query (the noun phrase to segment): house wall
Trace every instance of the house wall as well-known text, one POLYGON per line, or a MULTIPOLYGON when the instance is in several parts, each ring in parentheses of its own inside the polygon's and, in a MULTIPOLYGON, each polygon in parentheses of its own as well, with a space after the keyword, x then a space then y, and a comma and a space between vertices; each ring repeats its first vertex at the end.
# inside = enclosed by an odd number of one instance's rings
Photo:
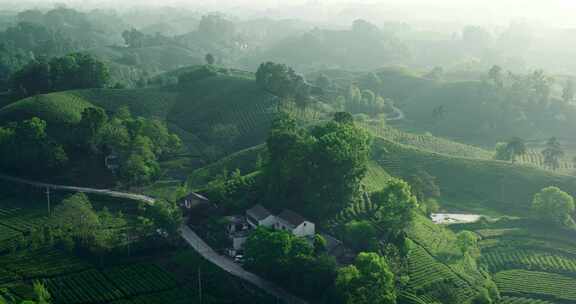
POLYGON ((233 246, 234 250, 242 250, 245 242, 246 242, 247 238, 248 237, 233 237, 233 246))
POLYGON ((276 225, 273 227, 278 230, 283 230, 292 231, 296 228, 293 225, 288 222, 287 222, 280 218, 277 218, 276 225))
POLYGON ((266 218, 260 221, 259 222, 259 226, 262 226, 270 228, 275 227, 273 226, 277 223, 277 219, 275 216, 271 215, 266 218))
POLYGON ((306 221, 301 224, 292 230, 292 232, 295 236, 302 237, 311 236, 315 234, 315 224, 307 221, 306 221))

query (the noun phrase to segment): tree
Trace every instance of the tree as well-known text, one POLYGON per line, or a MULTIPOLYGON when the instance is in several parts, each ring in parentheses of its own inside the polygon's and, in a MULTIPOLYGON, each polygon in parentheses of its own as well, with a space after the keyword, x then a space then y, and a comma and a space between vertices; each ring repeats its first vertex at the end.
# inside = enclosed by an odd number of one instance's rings
POLYGON ((77 193, 66 198, 58 205, 55 207, 53 212, 54 216, 53 220, 55 224, 61 227, 69 227, 74 231, 84 233, 90 232, 100 225, 98 216, 94 210, 90 201, 84 193, 77 193))
POLYGON ((335 284, 338 291, 344 304, 391 304, 396 303, 396 292, 394 286, 394 276, 384 258, 375 253, 366 253, 362 252, 357 257, 354 264, 339 269, 335 284))
POLYGON ((524 140, 518 137, 514 137, 506 143, 506 151, 509 156, 510 156, 510 160, 514 163, 517 157, 523 155, 527 153, 527 149, 524 140))
POLYGON ((349 119, 349 115, 336 115, 336 120, 317 127, 310 131, 297 127, 294 119, 288 115, 282 114, 274 122, 267 143, 269 154, 268 165, 266 169, 267 199, 279 206, 299 210, 310 217, 323 216, 337 212, 359 194, 360 183, 366 172, 370 149, 371 137, 365 130, 357 127, 349 119))
POLYGON ((313 169, 308 175, 313 178, 308 182, 305 194, 308 201, 316 203, 312 207, 315 211, 316 216, 331 214, 339 211, 360 193, 360 184, 367 171, 367 167, 370 151, 372 138, 365 130, 356 126, 352 123, 332 121, 322 126, 315 127, 311 133, 314 139, 308 160, 313 169))
POLYGON ((557 225, 564 228, 568 228, 572 229, 576 227, 573 219, 573 215, 575 210, 575 204, 572 196, 556 187, 548 187, 543 189, 535 195, 532 204, 532 210, 535 216, 540 219, 557 225))
POLYGON ((317 256, 326 252, 327 248, 327 242, 325 238, 321 235, 319 234, 315 234, 314 237, 313 242, 314 252, 317 256))
POLYGON ((280 264, 287 260, 287 258, 291 250, 291 241, 292 237, 287 231, 272 231, 263 227, 259 227, 249 235, 244 246, 246 266, 258 272, 270 277, 275 278, 281 275, 279 269, 283 267, 280 264))
POLYGON ((12 89, 16 92, 23 92, 28 96, 62 90, 94 88, 102 88, 108 85, 110 78, 110 72, 108 66, 101 61, 89 54, 79 53, 75 53, 60 57, 53 58, 49 61, 43 60, 33 61, 15 73, 12 79, 12 89))
POLYGON ((557 170, 560 165, 560 159, 564 156, 564 152, 560 142, 556 137, 553 137, 548 140, 546 144, 546 148, 541 152, 544 157, 544 164, 553 169, 553 170, 557 170))
POLYGON ((67 156, 62 146, 51 140, 46 132, 47 123, 36 117, 16 123, 11 124, 6 128, 0 129, 0 150, 3 156, 0 160, 0 164, 6 168, 17 169, 22 169, 30 171, 38 171, 44 169, 60 169, 68 160, 67 156))
POLYGON ((96 137, 100 132, 107 122, 108 118, 107 114, 103 109, 99 108, 92 107, 88 107, 83 110, 81 114, 81 120, 78 126, 78 130, 80 134, 80 140, 84 142, 86 146, 95 146, 96 142, 96 137))
POLYGON ((210 53, 209 53, 205 56, 205 60, 208 65, 213 65, 215 61, 215 56, 210 53))
POLYGON ((283 64, 279 64, 271 62, 267 62, 260 65, 256 73, 256 81, 263 89, 284 99, 294 99, 297 104, 303 105, 307 104, 310 93, 310 86, 307 84, 302 76, 297 74, 293 69, 283 64))
POLYGON ((494 159, 498 160, 509 161, 511 160, 511 154, 510 156, 509 151, 507 148, 507 143, 503 142, 500 142, 496 144, 495 149, 496 152, 494 156, 494 159))
POLYGON ((478 238, 476 234, 472 232, 468 231, 462 231, 457 234, 457 244, 462 254, 462 255, 471 254, 478 248, 477 244, 478 240, 478 238))
POLYGON ((573 101, 576 93, 576 89, 574 81, 571 79, 570 79, 566 81, 566 84, 563 88, 562 97, 564 101, 564 102, 569 103, 573 101))
POLYGON ((360 221, 354 220, 345 224, 343 229, 344 231, 343 236, 343 240, 356 251, 366 251, 373 250, 377 248, 377 241, 376 243, 377 232, 373 225, 368 221, 364 220, 360 221))
POLYGON ((49 63, 44 61, 33 61, 14 73, 11 83, 12 89, 16 92, 26 93, 27 95, 18 97, 24 97, 51 92, 53 86, 51 74, 51 67, 49 63))
POLYGON ((149 217, 153 222, 156 227, 162 231, 168 233, 168 235, 176 235, 182 223, 182 213, 180 208, 175 203, 164 200, 157 200, 149 209, 148 213, 149 217))
POLYGON ((415 173, 410 176, 407 180, 411 187, 412 193, 414 193, 417 199, 422 202, 430 198, 438 198, 441 194, 440 189, 436 182, 436 178, 428 173, 426 170, 418 169, 415 173))
POLYGON ((440 206, 437 200, 433 198, 428 198, 421 201, 419 201, 420 205, 420 209, 421 209, 423 213, 429 217, 434 213, 436 213, 440 210, 440 206))
POLYGON ((414 217, 414 213, 418 207, 417 199, 411 192, 410 186, 405 181, 397 179, 393 179, 388 181, 382 190, 372 193, 371 198, 372 203, 378 207, 375 215, 380 224, 388 229, 390 233, 397 234, 401 232, 410 225, 414 217))

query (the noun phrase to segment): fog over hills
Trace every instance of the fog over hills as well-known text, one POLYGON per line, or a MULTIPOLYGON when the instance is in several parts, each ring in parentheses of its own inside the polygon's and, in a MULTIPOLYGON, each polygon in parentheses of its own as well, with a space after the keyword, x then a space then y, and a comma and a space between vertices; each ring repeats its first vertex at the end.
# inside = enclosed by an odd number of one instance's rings
POLYGON ((47 8, 63 4, 84 9, 111 7, 127 9, 142 6, 163 7, 172 6, 181 8, 186 7, 194 10, 207 11, 223 11, 233 15, 253 16, 259 13, 266 12, 268 17, 298 18, 326 22, 342 23, 344 20, 362 17, 376 21, 383 19, 388 21, 419 22, 441 21, 446 22, 488 24, 486 25, 506 24, 513 20, 523 19, 538 23, 544 23, 555 26, 576 26, 576 21, 573 17, 576 7, 576 2, 569 0, 490 0, 486 1, 478 0, 459 1, 455 0, 439 0, 435 1, 419 0, 362 0, 358 1, 346 0, 269 0, 265 1, 255 0, 223 0, 219 1, 201 0, 196 1, 176 0, 159 1, 155 0, 138 0, 116 1, 106 0, 102 1, 90 0, 48 0, 44 1, 34 0, 1 0, 0 6, 7 10, 33 6, 47 8))

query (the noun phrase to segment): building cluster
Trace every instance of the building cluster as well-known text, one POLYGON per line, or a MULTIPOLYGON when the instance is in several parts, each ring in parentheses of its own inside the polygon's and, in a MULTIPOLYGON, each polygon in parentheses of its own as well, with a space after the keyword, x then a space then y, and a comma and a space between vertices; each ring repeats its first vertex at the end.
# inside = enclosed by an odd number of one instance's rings
POLYGON ((286 209, 275 215, 261 205, 256 205, 246 211, 244 215, 236 215, 228 217, 229 223, 227 230, 228 235, 232 241, 232 245, 228 251, 228 255, 235 256, 242 253, 244 244, 252 230, 258 227, 265 227, 278 230, 284 230, 289 232, 298 237, 312 239, 316 233, 315 224, 307 220, 300 215, 292 211, 286 209))

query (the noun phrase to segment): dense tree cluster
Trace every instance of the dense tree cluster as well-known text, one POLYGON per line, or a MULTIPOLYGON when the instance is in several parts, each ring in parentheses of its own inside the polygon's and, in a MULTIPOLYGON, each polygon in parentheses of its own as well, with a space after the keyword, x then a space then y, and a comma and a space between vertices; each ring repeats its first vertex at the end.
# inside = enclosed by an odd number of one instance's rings
POLYGON ((498 143, 496 146, 496 153, 494 158, 498 160, 503 160, 510 161, 514 163, 517 157, 523 155, 527 153, 527 148, 525 143, 523 139, 515 137, 507 142, 503 143, 498 143))
POLYGON ((340 296, 340 302, 344 304, 370 304, 374 303, 383 304, 392 304, 396 303, 396 293, 394 283, 394 275, 390 270, 388 265, 385 259, 376 253, 368 253, 362 252, 357 256, 354 264, 339 269, 336 281, 336 289, 340 296))
MULTIPOLYGON (((169 133, 168 129, 164 123, 160 121, 152 119, 146 119, 142 117, 133 117, 127 108, 121 108, 111 119, 104 123, 97 134, 96 133, 98 145, 102 151, 116 155, 120 160, 120 166, 118 174, 126 184, 131 186, 146 184, 158 177, 160 172, 158 161, 161 157, 174 153, 181 147, 181 141, 177 135, 169 133)), ((83 115, 83 120, 88 113, 86 111, 83 115)), ((90 122, 85 125, 91 126, 90 122)), ((88 126, 87 130, 92 130, 88 126)))
POLYGON ((386 184, 382 190, 372 193, 370 198, 373 204, 379 207, 374 214, 380 226, 385 228, 390 235, 398 235, 411 225, 414 216, 418 209, 418 202, 416 197, 412 194, 410 186, 405 181, 397 179, 391 179, 386 184))
POLYGON ((47 126, 46 122, 36 117, 16 123, 11 123, 4 127, 0 127, 0 149, 2 156, 0 159, 0 164, 2 167, 24 172, 38 172, 42 170, 54 169, 58 169, 64 166, 68 162, 68 157, 62 145, 59 144, 49 137, 46 131, 47 126))
POLYGON ((262 64, 261 64, 256 73, 256 81, 262 88, 271 93, 285 99, 293 99, 298 104, 306 104, 308 101, 310 93, 310 85, 306 83, 303 77, 295 72, 293 69, 285 65, 271 62, 267 62, 262 64))
POLYGON ((12 88, 18 97, 22 97, 55 91, 75 89, 96 88, 101 88, 106 86, 109 82, 110 76, 108 67, 102 62, 87 54, 79 53, 75 53, 66 56, 54 58, 50 61, 42 60, 35 61, 30 63, 20 70, 15 73, 12 78, 12 88))
POLYGON ((181 141, 178 136, 169 132, 165 124, 158 120, 133 117, 127 108, 121 108, 111 119, 102 108, 89 107, 82 110, 80 122, 72 125, 73 129, 61 135, 61 129, 55 126, 50 133, 46 122, 36 117, 31 119, 9 124, 0 128, 0 150, 4 156, 0 161, 0 165, 5 168, 26 173, 47 174, 42 171, 49 169, 53 170, 66 168, 69 158, 80 155, 85 158, 92 155, 103 157, 114 155, 119 166, 117 173, 123 183, 130 186, 143 185, 149 183, 159 176, 160 170, 158 162, 161 158, 174 153, 180 149, 181 141))
POLYGON ((372 90, 367 89, 362 91, 355 85, 351 85, 348 90, 346 97, 346 101, 345 106, 346 111, 356 114, 365 113, 363 114, 376 115, 382 113, 385 111, 386 104, 392 102, 386 100, 380 96, 375 94, 372 90))
POLYGON ((558 169, 560 166, 560 159, 565 155, 564 151, 560 142, 557 138, 553 137, 546 142, 546 147, 542 150, 542 154, 544 157, 544 164, 550 168, 554 170, 558 169))
POLYGON ((218 202, 220 207, 226 208, 228 210, 244 210, 258 197, 258 186, 259 176, 249 175, 242 175, 239 169, 229 173, 225 171, 220 174, 206 186, 206 192, 208 197, 213 201, 218 202))
MULTIPOLYGON (((306 239, 297 237, 286 231, 275 231, 260 227, 251 233, 245 244, 245 255, 247 267, 275 281, 280 282, 285 286, 296 293, 311 299, 320 299, 327 296, 334 283, 336 275, 336 262, 333 257, 323 254, 321 248, 314 248, 306 239)), ((314 242, 318 244, 322 242, 314 242)))
POLYGON ((267 143, 269 154, 269 164, 266 168, 267 188, 267 197, 277 205, 303 211, 312 217, 325 216, 337 212, 359 195, 360 183, 366 173, 371 141, 369 134, 364 130, 354 125, 351 115, 347 113, 340 113, 335 116, 335 120, 314 128, 310 131, 297 127, 295 121, 289 115, 283 114, 274 122, 267 143))
POLYGON ((159 33, 152 35, 146 34, 140 31, 135 29, 127 30, 122 32, 122 36, 124 40, 126 45, 131 48, 139 48, 153 46, 166 45, 175 44, 174 40, 159 33))
POLYGON ((556 187, 548 187, 543 189, 535 195, 532 204, 532 210, 535 217, 541 220, 549 222, 563 228, 573 229, 576 228, 576 224, 574 220, 575 204, 572 196, 556 187))

